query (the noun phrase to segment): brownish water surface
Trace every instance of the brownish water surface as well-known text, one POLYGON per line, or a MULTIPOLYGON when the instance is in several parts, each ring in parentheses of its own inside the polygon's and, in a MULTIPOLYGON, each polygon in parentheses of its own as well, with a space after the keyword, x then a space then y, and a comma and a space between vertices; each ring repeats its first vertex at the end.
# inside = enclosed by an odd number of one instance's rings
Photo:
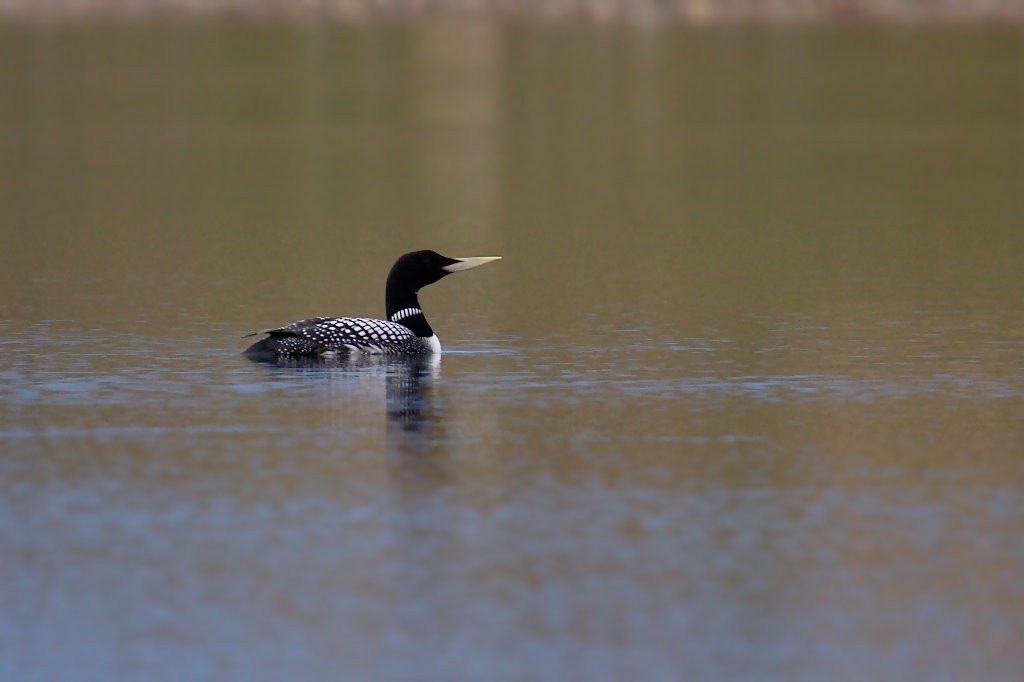
POLYGON ((217 26, 0 30, 0 679, 16 680, 1018 680, 1024 662, 1024 44, 1019 30, 592 30, 439 24, 379 29, 217 26), (316 314, 382 315, 384 276, 395 255, 416 248, 505 259, 425 289, 420 298, 447 351, 437 363, 363 361, 331 367, 267 367, 239 358, 245 332, 316 314))

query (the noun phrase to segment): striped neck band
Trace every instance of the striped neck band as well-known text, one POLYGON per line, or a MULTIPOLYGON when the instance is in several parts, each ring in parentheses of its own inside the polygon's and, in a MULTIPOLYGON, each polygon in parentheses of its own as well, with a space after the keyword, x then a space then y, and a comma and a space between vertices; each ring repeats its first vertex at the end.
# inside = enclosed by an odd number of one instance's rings
POLYGON ((394 322, 398 322, 406 318, 416 315, 423 315, 422 309, 412 307, 399 310, 390 317, 390 321, 394 322))

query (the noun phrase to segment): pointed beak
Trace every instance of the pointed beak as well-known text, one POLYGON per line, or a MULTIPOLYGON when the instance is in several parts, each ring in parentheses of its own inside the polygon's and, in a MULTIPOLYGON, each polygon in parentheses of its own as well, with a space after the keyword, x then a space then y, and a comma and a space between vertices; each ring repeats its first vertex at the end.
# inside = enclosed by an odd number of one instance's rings
POLYGON ((490 257, 476 257, 458 258, 454 259, 456 262, 441 268, 450 273, 466 270, 497 260, 501 259, 500 255, 490 257))

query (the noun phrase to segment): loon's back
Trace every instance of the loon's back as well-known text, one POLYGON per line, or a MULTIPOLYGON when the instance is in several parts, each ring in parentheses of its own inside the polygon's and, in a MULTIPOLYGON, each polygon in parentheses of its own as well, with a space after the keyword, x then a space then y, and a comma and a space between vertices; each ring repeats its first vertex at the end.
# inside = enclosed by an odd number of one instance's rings
POLYGON ((415 335, 410 329, 399 323, 376 319, 357 317, 317 317, 294 322, 282 327, 265 331, 268 337, 254 343, 243 353, 248 356, 266 358, 338 354, 346 354, 352 352, 393 355, 415 355, 439 351, 439 345, 435 336, 422 338, 415 335))

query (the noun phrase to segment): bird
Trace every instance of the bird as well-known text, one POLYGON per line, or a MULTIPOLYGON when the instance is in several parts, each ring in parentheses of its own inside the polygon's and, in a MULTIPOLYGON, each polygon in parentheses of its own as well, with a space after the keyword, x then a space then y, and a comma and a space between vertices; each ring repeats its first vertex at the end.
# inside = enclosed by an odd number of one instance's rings
POLYGON ((395 261, 388 275, 385 288, 386 320, 361 317, 317 317, 295 321, 282 327, 248 334, 254 336, 262 333, 268 335, 247 348, 242 354, 254 360, 274 360, 283 358, 320 357, 329 358, 356 353, 364 354, 410 356, 441 353, 441 344, 422 311, 418 299, 418 290, 452 273, 471 269, 502 258, 497 256, 454 258, 444 256, 432 250, 421 250, 404 254, 395 261))

